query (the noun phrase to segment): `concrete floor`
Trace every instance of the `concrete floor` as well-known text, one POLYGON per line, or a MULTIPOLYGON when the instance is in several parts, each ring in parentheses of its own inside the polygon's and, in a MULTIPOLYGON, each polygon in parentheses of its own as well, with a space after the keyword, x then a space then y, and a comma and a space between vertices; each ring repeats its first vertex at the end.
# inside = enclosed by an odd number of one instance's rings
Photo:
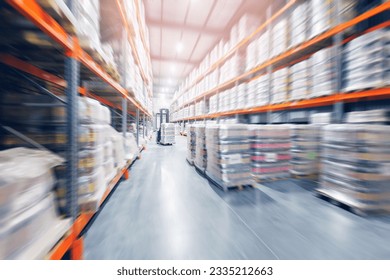
POLYGON ((177 144, 173 146, 158 146, 152 142, 148 144, 147 150, 143 152, 141 160, 136 162, 131 170, 130 179, 121 183, 111 197, 87 233, 85 239, 85 259, 92 259, 390 259, 390 218, 382 217, 362 218, 315 197, 311 191, 315 185, 311 182, 293 180, 274 182, 262 185, 255 189, 247 188, 242 191, 230 191, 226 193, 211 185, 186 162, 186 137, 177 136, 177 144))

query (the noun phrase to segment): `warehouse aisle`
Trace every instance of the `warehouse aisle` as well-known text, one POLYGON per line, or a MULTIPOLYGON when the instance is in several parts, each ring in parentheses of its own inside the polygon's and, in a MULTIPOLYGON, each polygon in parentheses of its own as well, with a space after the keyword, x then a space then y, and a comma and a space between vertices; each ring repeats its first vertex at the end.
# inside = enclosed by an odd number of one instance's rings
POLYGON ((390 218, 361 218, 315 197, 306 189, 314 188, 311 183, 301 183, 301 188, 292 180, 272 183, 258 188, 225 193, 211 185, 185 162, 186 150, 185 137, 177 136, 177 145, 162 147, 150 142, 141 160, 135 163, 131 171, 130 180, 121 183, 87 233, 85 240, 85 259, 291 259, 373 259, 390 258, 390 242, 387 237, 390 229, 390 218))

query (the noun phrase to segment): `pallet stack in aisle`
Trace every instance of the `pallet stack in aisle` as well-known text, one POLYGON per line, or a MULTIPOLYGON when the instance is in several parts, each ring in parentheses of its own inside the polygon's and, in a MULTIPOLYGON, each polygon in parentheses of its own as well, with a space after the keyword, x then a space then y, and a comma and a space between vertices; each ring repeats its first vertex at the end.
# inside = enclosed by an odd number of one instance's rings
POLYGON ((252 185, 253 181, 251 177, 250 166, 250 154, 249 131, 247 125, 227 124, 220 125, 206 125, 206 138, 207 160, 206 175, 219 186, 226 190, 231 187, 243 186, 248 185, 252 185))
POLYGON ((172 123, 165 123, 161 124, 161 138, 160 143, 166 145, 175 143, 175 125, 172 123))
POLYGON ((319 171, 319 157, 320 153, 321 131, 321 126, 312 124, 311 125, 307 125, 293 125, 291 128, 291 162, 290 160, 291 167, 290 171, 293 175, 306 177, 307 176, 314 177, 318 175, 319 171))
POLYGON ((389 189, 390 173, 390 156, 389 152, 390 148, 390 126, 382 125, 360 124, 349 124, 334 124, 325 126, 323 135, 322 154, 322 165, 320 186, 317 191, 324 196, 348 206, 358 213, 385 212, 390 212, 390 193, 389 189))
POLYGON ((190 125, 189 128, 189 132, 187 135, 187 161, 191 164, 195 163, 194 162, 196 150, 196 125, 190 125))
POLYGON ((291 143, 290 136, 291 125, 251 125, 249 128, 251 132, 251 142, 250 146, 251 150, 251 155, 252 175, 256 181, 271 180, 285 178, 289 177, 291 155, 290 154, 291 143))
POLYGON ((195 157, 194 164, 199 170, 203 172, 206 170, 207 163, 207 159, 206 138, 206 126, 201 124, 195 126, 196 144, 195 157))
POLYGON ((55 205, 55 200, 53 190, 55 182, 55 178, 53 172, 53 168, 64 162, 62 158, 48 151, 42 150, 22 148, 15 148, 6 150, 0 152, 0 259, 43 259, 63 235, 67 232, 70 227, 70 219, 62 219, 58 216, 55 205))

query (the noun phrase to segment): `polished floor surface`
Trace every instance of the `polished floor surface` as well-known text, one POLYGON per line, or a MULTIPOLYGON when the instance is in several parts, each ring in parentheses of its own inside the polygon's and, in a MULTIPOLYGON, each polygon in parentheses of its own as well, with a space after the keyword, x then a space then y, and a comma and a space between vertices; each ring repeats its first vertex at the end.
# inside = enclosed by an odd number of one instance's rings
POLYGON ((224 192, 212 185, 186 162, 186 137, 177 136, 177 144, 173 146, 159 146, 152 142, 148 144, 147 150, 142 153, 142 159, 136 162, 130 171, 130 179, 121 183, 105 205, 88 231, 85 238, 85 259, 91 259, 390 259, 390 219, 383 217, 363 218, 315 197, 312 192, 315 183, 307 181, 290 180, 269 183, 240 191, 224 192))

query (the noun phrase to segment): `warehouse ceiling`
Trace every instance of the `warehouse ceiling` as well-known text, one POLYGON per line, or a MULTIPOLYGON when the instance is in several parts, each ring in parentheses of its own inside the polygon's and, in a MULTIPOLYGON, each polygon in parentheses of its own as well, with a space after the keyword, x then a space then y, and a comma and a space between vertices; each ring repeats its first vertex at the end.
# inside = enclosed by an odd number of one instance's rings
POLYGON ((151 49, 151 56, 154 80, 154 97, 164 97, 171 100, 175 91, 182 81, 202 60, 221 38, 228 36, 231 28, 240 18, 243 14, 248 13, 254 14, 259 13, 264 14, 266 5, 268 1, 262 0, 151 0, 144 0, 146 13, 146 21, 149 29, 149 33, 151 49))

